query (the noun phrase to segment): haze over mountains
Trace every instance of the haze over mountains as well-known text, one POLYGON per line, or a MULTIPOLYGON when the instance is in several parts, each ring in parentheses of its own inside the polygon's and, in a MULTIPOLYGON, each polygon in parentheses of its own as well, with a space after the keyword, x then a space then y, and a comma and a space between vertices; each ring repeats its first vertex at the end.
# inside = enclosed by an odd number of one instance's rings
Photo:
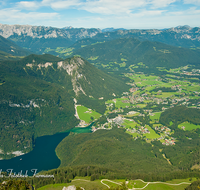
POLYGON ((102 30, 93 28, 89 29, 81 28, 74 28, 72 27, 59 29, 61 28, 47 27, 41 26, 19 25, 12 25, 0 24, 0 35, 11 40, 20 46, 28 49, 34 52, 43 53, 46 48, 67 47, 71 46, 72 44, 81 39, 90 38, 97 42, 108 41, 119 38, 136 38, 143 41, 144 40, 156 41, 176 46, 186 47, 188 48, 193 46, 196 47, 200 46, 200 33, 199 35, 200 28, 198 27, 192 28, 188 26, 180 26, 163 30, 152 29, 146 30, 139 30, 135 29, 127 30, 115 29, 117 30, 111 28, 102 30))

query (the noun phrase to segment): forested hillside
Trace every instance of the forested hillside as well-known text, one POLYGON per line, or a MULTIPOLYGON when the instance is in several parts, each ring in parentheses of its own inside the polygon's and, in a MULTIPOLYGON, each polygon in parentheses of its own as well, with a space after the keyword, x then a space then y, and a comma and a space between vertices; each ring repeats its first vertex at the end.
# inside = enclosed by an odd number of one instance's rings
POLYGON ((112 41, 106 42, 98 43, 84 47, 73 52, 73 54, 82 56, 84 58, 90 61, 92 64, 101 69, 105 69, 109 71, 117 71, 126 72, 132 69, 136 71, 144 72, 148 73, 157 71, 157 67, 174 68, 190 64, 191 65, 198 65, 199 63, 200 55, 198 51, 189 50, 187 49, 170 46, 159 42, 141 41, 131 38, 124 39, 117 39, 112 41))
POLYGON ((31 55, 19 61, 5 61, 0 64, 1 70, 0 82, 1 94, 1 133, 0 137, 1 145, 1 149, 4 157, 8 158, 13 156, 11 154, 7 154, 8 151, 17 150, 29 152, 33 146, 33 142, 36 137, 44 135, 49 135, 70 129, 77 125, 78 121, 74 115, 75 113, 74 98, 77 98, 79 104, 85 105, 103 114, 105 110, 105 100, 111 97, 119 95, 128 88, 123 82, 108 75, 103 72, 98 70, 80 57, 75 57, 65 60, 49 55, 44 55, 40 56, 36 55, 31 55))
POLYGON ((28 55, 32 53, 27 50, 23 49, 23 48, 16 45, 16 44, 9 40, 1 36, 0 37, 0 60, 14 60, 19 59, 23 56, 27 56, 28 55))
POLYGON ((161 173, 168 172, 176 170, 176 168, 168 165, 168 163, 161 157, 157 159, 155 155, 152 151, 152 146, 144 141, 138 140, 134 141, 131 135, 125 133, 125 131, 121 129, 114 128, 111 130, 100 130, 92 134, 88 134, 74 135, 72 134, 67 137, 60 143, 56 149, 56 153, 61 160, 61 164, 60 167, 68 166, 87 165, 91 165, 102 166, 110 169, 115 168, 122 171, 138 173, 161 173))

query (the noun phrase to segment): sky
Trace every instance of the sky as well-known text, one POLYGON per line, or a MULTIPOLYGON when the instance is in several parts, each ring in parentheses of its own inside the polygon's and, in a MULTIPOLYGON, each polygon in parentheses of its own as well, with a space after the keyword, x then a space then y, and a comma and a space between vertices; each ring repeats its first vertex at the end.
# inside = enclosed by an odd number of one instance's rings
POLYGON ((192 27, 200 27, 200 0, 28 0, 24 1, 16 0, 0 0, 0 23, 5 24, 14 25, 12 24, 42 26, 49 26, 61 28, 71 26, 75 28, 98 28, 103 29, 112 27, 116 28, 135 29, 162 29, 185 25, 188 25, 192 27))

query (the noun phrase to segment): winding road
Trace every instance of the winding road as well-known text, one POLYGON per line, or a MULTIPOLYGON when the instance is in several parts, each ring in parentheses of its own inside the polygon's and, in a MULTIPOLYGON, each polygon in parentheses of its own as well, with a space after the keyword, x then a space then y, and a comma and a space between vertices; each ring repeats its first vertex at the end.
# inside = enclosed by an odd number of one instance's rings
MULTIPOLYGON (((164 182, 145 182, 141 179, 138 179, 134 181, 140 181, 145 184, 146 184, 144 187, 140 188, 133 188, 128 190, 142 190, 146 188, 149 184, 158 184, 158 183, 174 186, 178 186, 184 184, 190 185, 191 183, 186 182, 182 182, 177 184, 168 183, 164 182)), ((110 189, 110 186, 104 183, 103 181, 106 181, 117 184, 118 185, 122 185, 122 184, 117 182, 106 179, 102 179, 101 182, 102 184, 106 186, 106 187, 110 189)), ((71 180, 73 181, 80 180, 88 182, 92 182, 90 180, 78 179, 74 179, 76 180, 71 180)))
POLYGON ((182 182, 178 184, 174 184, 162 182, 144 182, 143 180, 139 179, 136 180, 143 182, 143 183, 147 183, 146 184, 143 188, 134 188, 131 190, 140 190, 144 189, 150 184, 158 184, 159 183, 168 185, 177 186, 184 184, 186 184, 190 185, 192 183, 182 182))

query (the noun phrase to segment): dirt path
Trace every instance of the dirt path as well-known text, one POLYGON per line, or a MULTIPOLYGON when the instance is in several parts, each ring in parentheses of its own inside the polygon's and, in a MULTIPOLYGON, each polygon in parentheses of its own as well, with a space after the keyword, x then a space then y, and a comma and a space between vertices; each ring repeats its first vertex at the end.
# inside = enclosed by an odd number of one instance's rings
POLYGON ((188 184, 189 185, 192 183, 182 182, 178 184, 174 184, 162 182, 144 182, 143 180, 139 179, 137 180, 140 181, 144 183, 146 183, 146 185, 142 188, 134 188, 131 190, 140 190, 144 189, 150 184, 155 184, 159 183, 173 186, 178 186, 184 184, 188 184))
MULTIPOLYGON (((178 184, 167 183, 163 182, 145 182, 141 179, 137 179, 137 180, 142 182, 146 184, 145 186, 141 188, 137 188, 129 189, 130 190, 142 190, 146 188, 149 184, 158 184, 158 183, 174 186, 178 186, 184 184, 190 185, 191 183, 186 182, 182 182, 178 184)), ((110 186, 102 182, 104 181, 108 181, 112 183, 114 183, 118 185, 122 185, 121 184, 107 179, 103 179, 102 178, 101 183, 106 186, 110 189, 110 186)))
POLYGON ((106 181, 117 184, 117 185, 121 185, 121 184, 107 179, 103 179, 102 178, 101 183, 109 188, 111 187, 106 184, 102 182, 105 181, 106 181))
MULTIPOLYGON (((141 188, 137 188, 129 189, 130 190, 142 190, 146 188, 149 184, 158 184, 158 183, 174 186, 178 186, 184 184, 190 185, 191 183, 186 182, 182 182, 177 184, 168 183, 164 182, 145 182, 141 179, 138 179, 134 181, 140 181, 145 184, 146 184, 145 186, 141 188)), ((106 181, 117 184, 117 185, 121 185, 120 183, 106 179, 102 179, 101 182, 102 184, 106 186, 106 187, 110 189, 110 186, 104 183, 103 181, 106 181)), ((78 179, 76 179, 71 181, 75 181, 80 180, 82 181, 91 182, 90 180, 78 179)))

